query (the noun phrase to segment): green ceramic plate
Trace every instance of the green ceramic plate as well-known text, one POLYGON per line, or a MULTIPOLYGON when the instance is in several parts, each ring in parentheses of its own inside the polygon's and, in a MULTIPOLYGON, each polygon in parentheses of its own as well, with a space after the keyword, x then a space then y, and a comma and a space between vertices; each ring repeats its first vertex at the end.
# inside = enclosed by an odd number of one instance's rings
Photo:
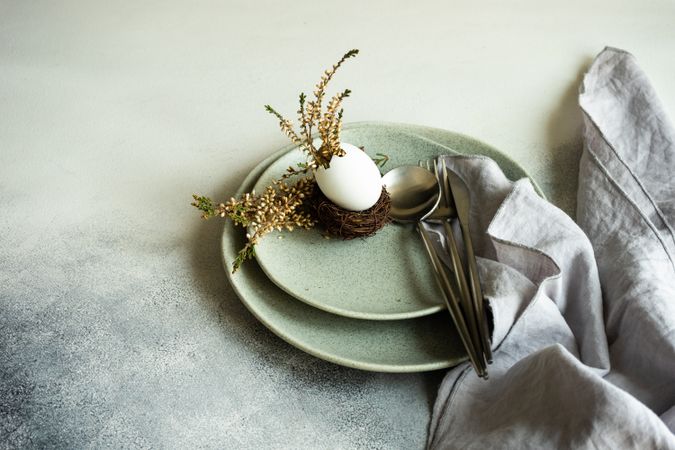
MULTIPOLYGON (((446 308, 439 294, 430 264, 422 243, 412 226, 389 225, 372 237, 347 241, 325 238, 316 230, 272 233, 256 245, 256 258, 261 268, 274 283, 295 298, 322 310, 347 317, 372 320, 397 320, 425 316, 446 308)), ((446 132, 447 137, 455 138, 451 148, 397 126, 378 126, 352 127, 342 132, 343 141, 364 147, 371 156, 379 152, 390 156, 386 169, 406 164, 416 165, 419 160, 433 158, 440 154, 458 153, 489 154, 517 179, 528 175, 504 155, 475 140, 446 132)), ((284 173, 288 167, 307 160, 299 149, 293 149, 271 163, 254 186, 258 193, 284 173)))
MULTIPOLYGON (((225 227, 222 239, 223 260, 226 272, 234 289, 248 309, 266 326, 285 341, 312 355, 337 364, 360 369, 385 372, 414 372, 434 370, 450 367, 466 359, 461 343, 446 312, 414 319, 394 321, 377 321, 352 319, 325 312, 298 301, 271 282, 255 261, 246 262, 236 274, 230 275, 230 268, 238 250, 245 244, 242 230, 228 223, 225 227)), ((353 137, 384 136, 391 132, 409 132, 443 145, 453 146, 459 140, 465 142, 466 138, 446 131, 413 126, 372 123, 358 123, 344 128, 345 141, 355 141, 353 137)), ((294 147, 290 146, 269 157, 254 169, 245 180, 239 192, 249 191, 256 181, 270 164, 294 147)), ((502 165, 507 175, 515 179, 522 170, 514 162, 502 165)), ((373 142, 369 139, 366 146, 373 142)))

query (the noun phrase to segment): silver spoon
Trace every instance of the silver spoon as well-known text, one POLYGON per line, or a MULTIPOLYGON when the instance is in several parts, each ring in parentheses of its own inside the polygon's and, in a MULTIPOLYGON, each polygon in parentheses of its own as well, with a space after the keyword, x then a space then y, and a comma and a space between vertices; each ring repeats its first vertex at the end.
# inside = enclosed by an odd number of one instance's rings
POLYGON ((424 243, 425 248, 431 261, 438 284, 443 294, 444 299, 476 373, 482 377, 486 376, 478 357, 459 306, 458 295, 450 282, 432 243, 427 230, 422 226, 421 221, 432 214, 440 200, 441 187, 434 174, 423 168, 416 166, 402 166, 389 171, 383 178, 383 182, 391 198, 391 206, 390 215, 395 221, 405 223, 415 223, 424 243))
POLYGON ((429 216, 438 206, 440 199, 441 187, 435 176, 425 169, 415 166, 401 166, 390 171, 383 176, 383 182, 391 198, 391 209, 390 214, 393 219, 399 222, 409 223, 418 222, 429 216))

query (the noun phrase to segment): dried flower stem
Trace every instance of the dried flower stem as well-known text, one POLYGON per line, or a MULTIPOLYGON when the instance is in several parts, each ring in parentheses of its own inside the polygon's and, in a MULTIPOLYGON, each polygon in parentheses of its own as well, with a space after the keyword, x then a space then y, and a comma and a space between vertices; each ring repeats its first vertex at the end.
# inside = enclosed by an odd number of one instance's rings
POLYGON ((243 262, 255 256, 255 246, 263 236, 274 230, 301 228, 309 229, 315 226, 316 220, 309 205, 315 189, 314 179, 307 174, 321 166, 327 168, 333 155, 341 156, 345 153, 340 147, 340 134, 342 127, 342 101, 350 95, 351 91, 347 89, 333 96, 328 103, 325 112, 321 111, 327 85, 344 62, 358 54, 357 48, 349 51, 335 64, 323 74, 314 91, 314 100, 308 102, 305 93, 299 94, 299 106, 297 113, 300 124, 300 132, 295 132, 292 121, 287 119, 269 105, 265 105, 265 109, 279 120, 279 127, 290 140, 301 148, 308 156, 308 161, 287 169, 286 173, 266 187, 262 194, 244 193, 238 199, 232 198, 225 203, 214 204, 210 198, 198 195, 192 195, 194 200, 191 204, 201 211, 204 219, 217 216, 230 219, 234 224, 248 229, 246 245, 239 252, 233 263, 233 272, 236 272, 243 262), (314 145, 312 132, 315 127, 323 143, 318 150, 314 145), (285 181, 292 176, 301 176, 294 184, 289 184, 285 181))
MULTIPOLYGON (((202 218, 206 219, 217 216, 230 219, 236 225, 248 228, 247 239, 247 244, 239 253, 233 264, 234 273, 244 261, 254 256, 255 252, 255 246, 264 235, 272 231, 285 229, 291 231, 295 228, 311 229, 316 222, 310 211, 304 205, 305 199, 311 198, 314 191, 314 180, 310 177, 304 177, 299 179, 292 185, 287 184, 283 179, 273 181, 271 185, 267 186, 262 194, 244 193, 238 199, 232 198, 225 203, 215 205, 211 199, 205 196, 193 195, 193 205, 202 212, 202 218)), ((295 175, 302 173, 303 169, 298 171, 291 167, 295 175)))
POLYGON ((282 131, 290 138, 292 142, 298 145, 308 154, 310 164, 328 168, 332 156, 343 156, 344 152, 340 147, 340 133, 342 129, 342 121, 343 111, 341 107, 342 101, 350 95, 351 91, 347 89, 333 96, 329 102, 324 113, 322 104, 327 86, 336 72, 347 59, 354 57, 359 53, 359 49, 353 49, 344 54, 341 59, 323 74, 314 91, 314 100, 306 102, 306 95, 302 92, 299 97, 299 108, 297 112, 300 130, 300 134, 294 131, 292 122, 284 117, 269 105, 265 105, 265 109, 279 119, 279 125, 282 131), (323 143, 318 150, 314 145, 312 132, 315 126, 323 143))

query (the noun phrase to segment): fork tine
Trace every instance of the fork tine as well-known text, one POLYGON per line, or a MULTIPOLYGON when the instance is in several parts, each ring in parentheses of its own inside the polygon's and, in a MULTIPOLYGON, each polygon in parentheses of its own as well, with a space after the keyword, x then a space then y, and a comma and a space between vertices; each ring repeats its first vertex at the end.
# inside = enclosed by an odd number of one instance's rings
MULTIPOLYGON (((442 166, 442 179, 441 188, 443 192, 450 192, 450 188, 448 175, 447 170, 447 165, 444 163, 442 166)), ((451 205, 450 201, 450 197, 446 196, 446 205, 449 206, 451 205)))
POLYGON ((431 165, 431 161, 429 160, 418 160, 418 166, 424 168, 429 171, 432 171, 431 165))
POLYGON ((444 162, 440 162, 440 172, 438 169, 438 163, 439 165, 438 158, 434 160, 434 170, 441 185, 442 199, 445 207, 451 207, 451 195, 449 194, 450 190, 449 188, 447 174, 446 170, 447 170, 446 166, 444 162))

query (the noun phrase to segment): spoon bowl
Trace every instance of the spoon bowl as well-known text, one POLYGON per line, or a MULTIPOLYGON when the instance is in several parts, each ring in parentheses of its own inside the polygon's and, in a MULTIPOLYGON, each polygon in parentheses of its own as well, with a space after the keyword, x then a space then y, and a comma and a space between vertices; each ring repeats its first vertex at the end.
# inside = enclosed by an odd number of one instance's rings
POLYGON ((404 222, 419 222, 429 216, 439 204, 440 199, 441 187, 434 174, 423 168, 416 166, 402 166, 391 170, 383 176, 383 182, 391 199, 391 206, 390 215, 395 221, 404 222))

